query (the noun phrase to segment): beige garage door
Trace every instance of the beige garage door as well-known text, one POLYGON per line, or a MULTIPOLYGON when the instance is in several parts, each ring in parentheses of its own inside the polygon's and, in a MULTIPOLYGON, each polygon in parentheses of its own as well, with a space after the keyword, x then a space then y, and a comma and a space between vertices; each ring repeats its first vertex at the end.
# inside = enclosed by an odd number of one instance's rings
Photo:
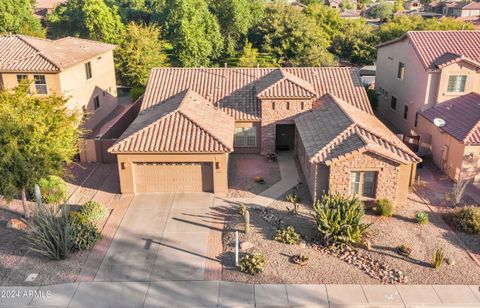
POLYGON ((134 163, 134 172, 136 192, 213 192, 213 174, 212 163, 134 163))

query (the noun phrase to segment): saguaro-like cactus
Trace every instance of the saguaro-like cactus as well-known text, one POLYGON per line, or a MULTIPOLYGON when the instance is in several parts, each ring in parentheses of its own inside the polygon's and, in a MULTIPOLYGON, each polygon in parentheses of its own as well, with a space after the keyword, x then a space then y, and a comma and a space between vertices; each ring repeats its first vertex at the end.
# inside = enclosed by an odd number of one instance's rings
POLYGON ((244 215, 244 232, 247 233, 250 231, 250 217, 249 210, 245 210, 244 215))

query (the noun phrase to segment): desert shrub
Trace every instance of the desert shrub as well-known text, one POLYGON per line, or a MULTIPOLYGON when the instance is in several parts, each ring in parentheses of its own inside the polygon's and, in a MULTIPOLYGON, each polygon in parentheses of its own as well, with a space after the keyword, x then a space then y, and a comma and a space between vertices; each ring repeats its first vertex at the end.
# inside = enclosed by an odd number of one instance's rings
POLYGON ((432 264, 433 268, 438 269, 442 264, 444 260, 444 253, 442 249, 437 249, 434 253, 432 259, 432 264))
POLYGON ((245 216, 246 210, 247 212, 247 207, 244 203, 240 203, 239 206, 239 213, 241 216, 245 216))
POLYGON ((376 202, 376 211, 378 215, 388 217, 392 217, 394 212, 394 207, 392 203, 389 199, 383 198, 385 199, 381 199, 376 202))
POLYGON ((454 219, 456 228, 463 232, 468 233, 475 234, 480 232, 480 208, 472 206, 470 207, 466 207, 457 212, 454 219))
POLYGON ((363 205, 357 197, 345 197, 337 193, 324 195, 321 200, 314 203, 314 216, 317 230, 320 236, 326 245, 335 244, 349 244, 361 242, 360 241, 364 232, 368 227, 368 224, 360 223, 364 213, 363 205))
POLYGON ((262 272, 267 261, 265 256, 262 253, 258 252, 254 252, 251 254, 249 254, 241 258, 239 263, 241 271, 252 275, 262 272))
POLYGON ((48 204, 57 205, 67 200, 68 196, 68 187, 64 180, 60 177, 51 175, 46 178, 43 178, 39 180, 38 184, 40 188, 41 194, 42 202, 48 204))
POLYGON ((287 210, 293 214, 296 215, 298 214, 298 203, 300 202, 300 198, 296 192, 294 191, 286 195, 286 200, 291 203, 292 203, 292 208, 287 207, 287 210))
POLYGON ((417 223, 422 224, 427 224, 429 221, 429 216, 427 212, 423 211, 420 211, 416 213, 415 216, 417 223))
POLYGON ((53 209, 44 206, 40 206, 36 210, 31 220, 28 224, 31 232, 27 238, 27 242, 32 251, 51 259, 57 260, 69 258, 68 257, 74 249, 74 231, 70 223, 67 211, 68 210, 60 211, 57 215, 53 209))
POLYGON ((76 251, 91 249, 100 238, 100 234, 95 224, 86 217, 83 213, 79 212, 72 212, 70 215, 70 223, 73 229, 74 249, 76 251))
POLYGON ((299 244, 300 238, 300 234, 295 232, 295 230, 293 226, 289 226, 285 229, 277 229, 275 235, 274 239, 277 241, 287 244, 291 245, 295 245, 299 244))
POLYGON ((94 224, 95 224, 102 219, 108 214, 108 210, 101 204, 95 201, 88 201, 81 207, 80 211, 83 216, 90 222, 94 224))

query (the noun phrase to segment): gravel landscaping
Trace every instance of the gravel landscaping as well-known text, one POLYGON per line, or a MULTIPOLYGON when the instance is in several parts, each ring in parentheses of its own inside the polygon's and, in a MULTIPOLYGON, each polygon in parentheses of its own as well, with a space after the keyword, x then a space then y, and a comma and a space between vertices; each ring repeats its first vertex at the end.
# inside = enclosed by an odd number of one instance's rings
POLYGON ((378 217, 372 210, 366 210, 364 221, 372 224, 367 233, 372 250, 357 247, 355 253, 333 252, 316 244, 316 232, 313 228, 312 208, 306 185, 302 184, 297 188, 302 199, 297 217, 287 211, 286 207, 291 205, 282 198, 276 201, 266 209, 250 209, 251 231, 245 235, 243 231, 243 218, 238 212, 238 208, 232 208, 223 235, 223 265, 222 280, 261 283, 287 283, 368 284, 391 283, 426 284, 477 284, 480 279, 480 267, 473 261, 462 247, 461 243, 440 216, 430 212, 430 224, 419 225, 414 218, 418 210, 429 211, 427 206, 415 199, 415 195, 411 193, 411 199, 408 206, 397 209, 393 218, 378 217), (263 272, 254 276, 240 272, 235 266, 234 261, 235 230, 239 231, 240 242, 246 249, 241 253, 260 251, 267 257, 268 262, 263 272), (273 240, 277 224, 284 226, 293 225, 306 241, 307 245, 288 245, 273 240), (450 264, 445 263, 436 271, 430 264, 433 254, 437 248, 443 249, 450 264), (294 264, 291 257, 300 253, 307 255, 309 259, 305 266, 294 264), (413 250, 409 257, 397 254, 396 248, 404 243, 413 250))
POLYGON ((252 198, 281 180, 281 177, 278 162, 269 161, 268 162, 264 156, 253 154, 231 154, 229 160, 229 188, 228 197, 233 198, 252 198), (264 180, 264 183, 256 183, 254 179, 258 176, 264 180))

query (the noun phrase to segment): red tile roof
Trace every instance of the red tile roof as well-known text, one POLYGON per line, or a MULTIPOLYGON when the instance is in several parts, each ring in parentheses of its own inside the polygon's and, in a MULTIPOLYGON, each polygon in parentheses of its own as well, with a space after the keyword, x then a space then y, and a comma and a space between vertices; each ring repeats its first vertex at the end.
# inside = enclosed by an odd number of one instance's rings
POLYGON ((408 163, 417 162, 421 160, 379 120, 373 115, 362 111, 334 96, 328 94, 321 98, 317 108, 296 118, 295 123, 306 152, 312 163, 324 163, 328 164, 343 157, 348 153, 370 151, 400 163, 408 163))
POLYGON ((114 49, 115 45, 108 44, 71 37, 67 37, 57 40, 51 40, 19 35, 8 35, 6 36, 0 36, 0 72, 57 72, 87 60, 114 49))
POLYGON ((145 110, 161 103, 170 97, 186 89, 190 89, 196 92, 237 120, 259 120, 261 116, 260 106, 257 97, 258 93, 272 86, 272 93, 267 95, 311 95, 315 93, 318 97, 331 93, 358 108, 372 114, 372 111, 367 96, 356 69, 344 67, 314 67, 310 68, 226 68, 160 68, 152 70, 145 94, 145 99, 141 110, 145 110), (294 89, 294 93, 290 94, 286 93, 287 89, 294 89), (289 84, 283 84, 286 80, 289 84))
POLYGON ((61 4, 66 2, 68 0, 36 0, 36 2, 34 6, 37 9, 52 9, 61 4))
POLYGON ((466 144, 480 144, 480 94, 476 93, 471 93, 466 95, 446 101, 434 107, 420 113, 426 119, 433 123, 435 118, 440 118, 444 120, 446 124, 441 129, 456 139, 466 144))
POLYGON ((409 39, 419 58, 425 69, 430 70, 438 70, 437 64, 438 60, 443 63, 442 57, 443 58, 445 54, 454 54, 470 60, 476 63, 480 63, 480 31, 410 31, 400 38, 378 45, 379 48, 396 42, 405 39, 409 39))
POLYGON ((469 3, 462 7, 464 8, 461 9, 466 10, 480 10, 480 2, 473 1, 469 3))
POLYGON ((219 153, 225 153, 233 151, 234 125, 234 119, 216 108, 209 102, 198 94, 191 90, 185 90, 163 102, 145 110, 141 111, 139 115, 113 146, 108 151, 112 153, 219 153))
POLYGON ((257 97, 260 98, 312 98, 317 96, 314 88, 310 83, 294 75, 289 73, 283 69, 279 69, 274 71, 260 79, 257 83, 256 87, 257 97))

